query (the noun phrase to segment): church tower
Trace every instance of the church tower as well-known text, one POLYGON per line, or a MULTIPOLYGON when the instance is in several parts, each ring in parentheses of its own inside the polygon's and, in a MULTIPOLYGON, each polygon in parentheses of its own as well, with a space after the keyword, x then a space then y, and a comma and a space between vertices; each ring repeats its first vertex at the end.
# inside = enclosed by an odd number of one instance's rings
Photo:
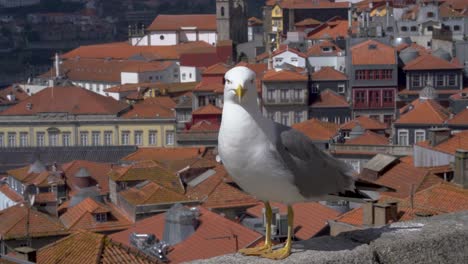
POLYGON ((240 43, 247 42, 247 0, 216 0, 216 10, 217 24, 218 40, 232 40, 236 44, 240 43))

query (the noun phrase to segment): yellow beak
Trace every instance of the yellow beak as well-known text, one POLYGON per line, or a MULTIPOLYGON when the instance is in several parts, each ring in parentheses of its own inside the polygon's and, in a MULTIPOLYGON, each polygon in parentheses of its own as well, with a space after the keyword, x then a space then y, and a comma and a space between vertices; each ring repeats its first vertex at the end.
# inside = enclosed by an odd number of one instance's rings
POLYGON ((235 92, 239 100, 240 103, 242 98, 244 96, 247 91, 247 89, 244 89, 242 85, 239 84, 236 89, 235 92))

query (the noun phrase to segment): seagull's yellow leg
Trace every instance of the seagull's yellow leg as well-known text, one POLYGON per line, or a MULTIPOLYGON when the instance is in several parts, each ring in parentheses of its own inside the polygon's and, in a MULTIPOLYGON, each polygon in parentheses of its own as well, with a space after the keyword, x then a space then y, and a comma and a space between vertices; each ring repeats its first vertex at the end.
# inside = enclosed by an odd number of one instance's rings
POLYGON ((264 202, 265 207, 266 227, 265 242, 263 246, 252 248, 247 248, 239 250, 238 252, 245 255, 254 256, 258 256, 272 251, 271 232, 272 214, 272 210, 270 205, 269 202, 264 202))
POLYGON ((288 207, 288 232, 287 239, 286 243, 283 248, 267 253, 261 255, 261 257, 267 258, 270 259, 278 260, 287 258, 291 253, 292 241, 292 237, 293 223, 294 213, 292 208, 289 204, 288 207))

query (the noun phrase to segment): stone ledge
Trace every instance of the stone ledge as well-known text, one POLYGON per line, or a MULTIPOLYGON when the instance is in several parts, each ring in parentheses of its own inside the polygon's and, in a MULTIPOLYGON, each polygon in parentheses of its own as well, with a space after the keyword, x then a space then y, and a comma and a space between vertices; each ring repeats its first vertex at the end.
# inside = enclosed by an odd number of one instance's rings
POLYGON ((442 215, 427 218, 423 218, 407 222, 400 222, 378 228, 371 228, 343 233, 335 237, 327 236, 315 238, 309 240, 293 243, 293 254, 285 260, 274 261, 257 257, 248 257, 237 254, 226 255, 204 260, 195 261, 190 263, 204 264, 219 263, 229 264, 242 263, 333 263, 370 263, 374 264, 395 263, 407 264, 420 263, 468 263, 468 211, 442 215))

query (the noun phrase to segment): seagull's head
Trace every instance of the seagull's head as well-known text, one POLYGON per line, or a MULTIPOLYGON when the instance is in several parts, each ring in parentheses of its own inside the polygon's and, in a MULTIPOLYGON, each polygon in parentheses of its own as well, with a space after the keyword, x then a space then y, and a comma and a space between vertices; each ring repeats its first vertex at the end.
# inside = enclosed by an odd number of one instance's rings
POLYGON ((243 66, 239 66, 231 69, 225 75, 224 102, 234 103, 242 105, 247 105, 252 103, 257 104, 257 97, 256 84, 255 80, 256 76, 254 72, 248 68, 243 66))

